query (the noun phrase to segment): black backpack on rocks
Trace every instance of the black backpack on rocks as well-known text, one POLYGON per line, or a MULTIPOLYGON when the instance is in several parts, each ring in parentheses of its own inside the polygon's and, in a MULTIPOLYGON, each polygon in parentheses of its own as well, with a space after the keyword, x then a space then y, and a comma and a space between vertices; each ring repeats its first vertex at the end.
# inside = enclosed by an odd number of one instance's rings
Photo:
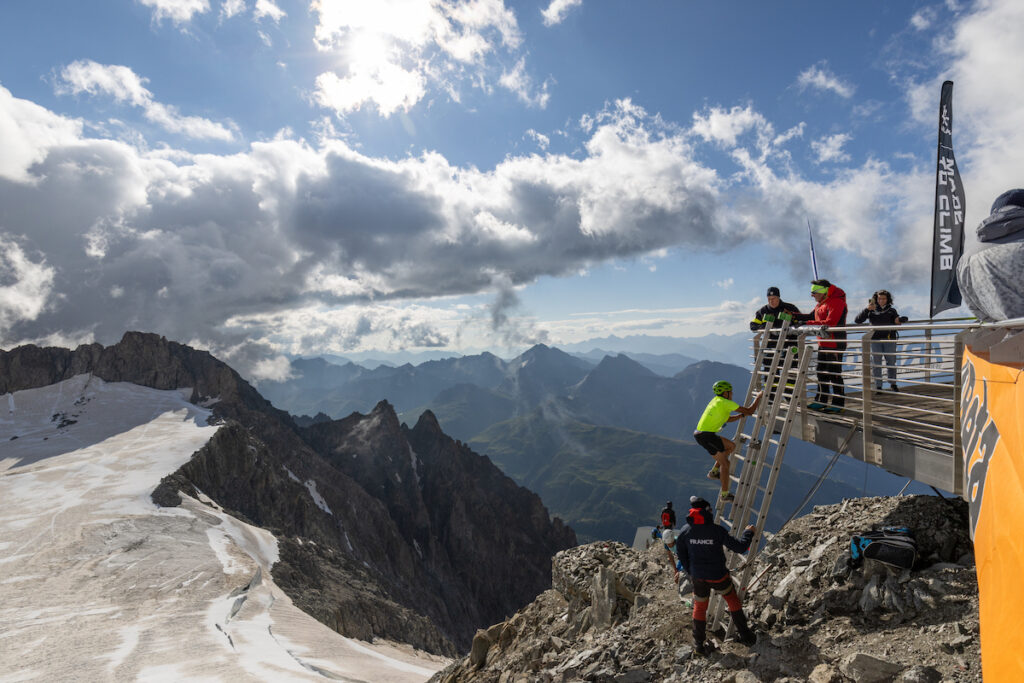
POLYGON ((896 569, 912 569, 917 560, 917 544, 912 531, 906 527, 887 526, 875 531, 871 531, 851 538, 849 566, 853 568, 860 567, 865 559, 874 560, 896 569))

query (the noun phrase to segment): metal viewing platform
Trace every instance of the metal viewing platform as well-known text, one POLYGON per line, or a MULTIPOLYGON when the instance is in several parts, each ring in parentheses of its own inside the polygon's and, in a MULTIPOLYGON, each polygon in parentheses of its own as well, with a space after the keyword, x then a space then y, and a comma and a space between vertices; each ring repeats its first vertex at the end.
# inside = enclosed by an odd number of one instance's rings
MULTIPOLYGON (((1024 364, 1024 319, 988 324, 971 319, 939 322, 911 322, 897 326, 853 326, 828 328, 829 332, 847 332, 841 373, 845 387, 845 405, 840 413, 831 414, 808 408, 820 390, 813 362, 809 365, 803 391, 796 397, 796 423, 791 436, 843 454, 963 497, 966 485, 961 440, 961 365, 965 344, 989 354, 993 362, 1024 364), (894 330, 900 336, 894 340, 877 339, 894 330)), ((789 328, 785 346, 795 345, 799 354, 809 353, 816 356, 822 328, 789 328)), ((765 386, 770 372, 757 366, 758 386, 765 386)), ((762 341, 765 330, 754 334, 755 355, 762 341)), ((764 349, 776 347, 776 339, 768 339, 764 349)), ((797 369, 789 370, 788 381, 793 384, 797 369)))

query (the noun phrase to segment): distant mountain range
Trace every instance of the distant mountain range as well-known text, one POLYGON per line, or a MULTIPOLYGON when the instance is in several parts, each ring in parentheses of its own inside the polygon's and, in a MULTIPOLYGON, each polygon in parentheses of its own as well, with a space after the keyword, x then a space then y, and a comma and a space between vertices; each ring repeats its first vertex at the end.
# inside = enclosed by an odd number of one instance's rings
MULTIPOLYGON (((748 364, 751 351, 750 337, 746 332, 733 335, 712 334, 701 337, 678 337, 643 335, 617 336, 590 339, 572 344, 559 344, 558 349, 596 363, 606 355, 625 354, 661 375, 670 376, 699 359, 712 360, 739 365, 748 364)), ((398 367, 407 364, 417 365, 430 361, 458 358, 468 354, 439 349, 414 352, 408 351, 381 351, 377 350, 353 352, 344 355, 324 354, 318 357, 337 365, 355 364, 371 370, 381 366, 398 367)))
MULTIPOLYGON (((582 357, 539 344, 508 362, 488 353, 370 371, 355 365, 337 366, 311 360, 293 363, 294 379, 279 383, 260 383, 260 390, 274 403, 294 413, 303 413, 300 424, 337 418, 385 397, 396 406, 401 420, 413 425, 424 411, 432 411, 445 432, 485 454, 518 483, 540 494, 549 509, 573 526, 581 540, 606 539, 630 541, 637 526, 650 524, 667 499, 686 500, 692 493, 713 494, 718 483, 705 479, 712 458, 692 441, 692 431, 711 395, 710 386, 719 379, 729 380, 742 395, 749 382, 749 371, 736 365, 706 360, 690 363, 669 377, 650 368, 660 362, 665 369, 690 359, 681 355, 632 354, 642 358, 588 352, 582 357)), ((817 447, 792 438, 768 529, 785 519, 824 467, 828 454, 817 447)), ((826 503, 867 492, 865 476, 870 475, 871 493, 897 494, 904 482, 881 471, 843 457, 812 503, 826 503)))
POLYGON ((561 345, 558 347, 569 353, 586 353, 596 349, 603 349, 609 352, 624 353, 639 360, 634 354, 670 355, 677 354, 705 360, 711 360, 743 366, 749 364, 752 351, 751 337, 749 333, 744 332, 731 335, 712 334, 701 337, 685 338, 665 336, 641 335, 631 335, 624 337, 612 336, 592 339, 577 343, 561 345))

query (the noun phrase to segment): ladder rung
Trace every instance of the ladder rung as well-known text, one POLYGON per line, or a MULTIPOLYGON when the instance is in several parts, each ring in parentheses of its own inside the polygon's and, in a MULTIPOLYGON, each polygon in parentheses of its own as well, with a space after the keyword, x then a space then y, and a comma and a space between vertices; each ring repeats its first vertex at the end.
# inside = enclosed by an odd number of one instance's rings
MULTIPOLYGON (((763 492, 767 492, 765 486, 761 484, 757 484, 755 487, 758 491, 763 492)), ((746 485, 749 486, 749 485, 750 484, 746 485)))

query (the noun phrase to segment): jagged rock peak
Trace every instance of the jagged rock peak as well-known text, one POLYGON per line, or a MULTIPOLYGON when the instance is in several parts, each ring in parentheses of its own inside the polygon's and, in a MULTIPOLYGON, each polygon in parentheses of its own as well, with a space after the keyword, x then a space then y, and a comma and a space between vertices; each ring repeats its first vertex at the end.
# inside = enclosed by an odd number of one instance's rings
POLYGON ((422 413, 412 431, 419 434, 442 434, 442 429, 436 417, 432 411, 427 410, 422 413))
POLYGON ((617 376, 624 375, 657 377, 658 375, 646 367, 624 354, 619 354, 615 355, 606 355, 590 374, 593 375, 600 375, 604 374, 617 376))

